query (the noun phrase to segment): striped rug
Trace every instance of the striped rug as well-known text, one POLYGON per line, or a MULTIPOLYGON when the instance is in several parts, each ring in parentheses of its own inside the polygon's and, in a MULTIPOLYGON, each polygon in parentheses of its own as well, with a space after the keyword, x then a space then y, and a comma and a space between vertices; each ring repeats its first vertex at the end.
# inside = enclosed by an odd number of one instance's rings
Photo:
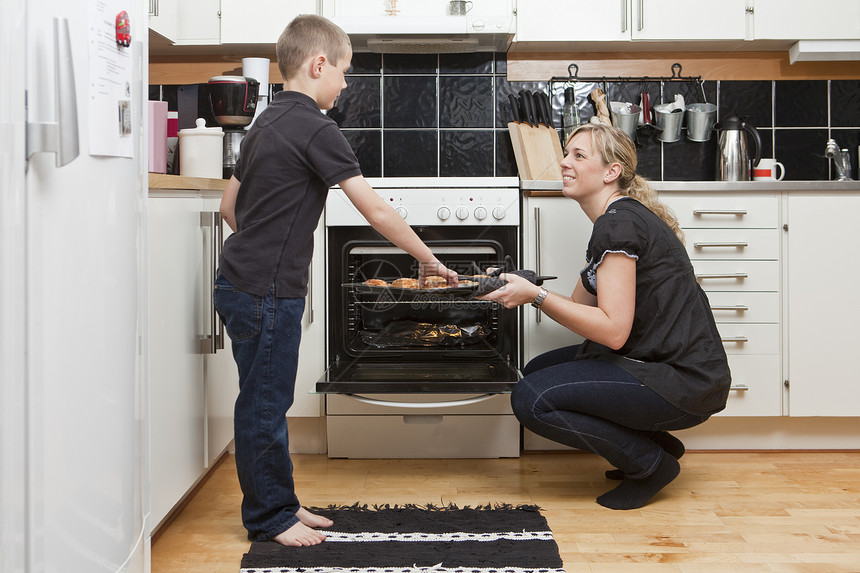
POLYGON ((518 573, 564 573, 557 545, 544 517, 535 506, 507 506, 498 505, 469 508, 421 506, 356 506, 331 508, 311 508, 312 512, 328 517, 336 523, 326 531, 327 539, 321 545, 299 548, 285 547, 273 542, 254 542, 241 561, 241 573, 518 573))

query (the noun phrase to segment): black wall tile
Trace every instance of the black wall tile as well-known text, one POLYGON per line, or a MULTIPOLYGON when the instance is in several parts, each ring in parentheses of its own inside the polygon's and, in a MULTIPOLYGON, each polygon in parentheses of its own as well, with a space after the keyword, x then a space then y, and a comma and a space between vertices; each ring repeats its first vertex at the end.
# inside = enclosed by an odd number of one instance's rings
POLYGON ((455 131, 441 131, 440 136, 440 177, 465 177, 469 176, 488 177, 493 176, 494 165, 493 156, 493 131, 457 130, 455 131))
POLYGON ((477 74, 493 74, 494 54, 489 52, 477 52, 469 54, 440 54, 439 61, 440 74, 460 74, 464 73, 477 74))
POLYGON ((436 77, 416 76, 391 76, 383 78, 383 124, 385 128, 437 127, 437 108, 436 77))
POLYGON ((433 177, 438 176, 438 155, 437 132, 433 130, 416 131, 404 130, 384 130, 383 135, 383 176, 394 177, 433 177))
POLYGON ((507 130, 497 130, 495 133, 495 176, 499 177, 512 176, 516 176, 518 172, 510 136, 507 130))
POLYGON ((336 102, 335 108, 329 111, 328 115, 334 119, 340 127, 381 128, 380 83, 380 77, 369 76, 349 77, 347 83, 348 87, 342 91, 336 102))
POLYGON ((434 54, 385 54, 383 58, 383 72, 386 74, 433 74, 437 73, 438 57, 434 54))
POLYGON ((860 80, 832 80, 830 83, 830 118, 831 126, 838 127, 856 127, 860 128, 860 80))
POLYGON ((663 146, 663 181, 713 181, 716 176, 716 166, 717 148, 716 137, 706 142, 694 142, 687 139, 685 131, 681 140, 663 146))
POLYGON ((775 126, 782 127, 827 127, 827 81, 822 80, 816 81, 809 81, 776 81, 774 92, 774 110, 775 126))
POLYGON ((357 53, 353 55, 351 64, 352 64, 348 74, 380 74, 382 70, 382 58, 381 54, 365 53, 357 53))
POLYGON ((491 77, 460 76, 448 76, 440 78, 440 127, 446 128, 493 127, 493 85, 491 77))
POLYGON ((720 81, 718 88, 718 120, 730 115, 736 115, 758 127, 769 127, 773 126, 772 117, 773 104, 772 99, 772 81, 720 81))
POLYGON ((361 166, 362 174, 366 177, 382 177, 382 132, 379 130, 344 130, 343 132, 345 137, 355 152, 361 166))
POLYGON ((774 155, 785 167, 785 180, 827 180, 829 160, 824 157, 824 148, 827 138, 827 129, 779 129, 774 133, 775 146, 774 155))

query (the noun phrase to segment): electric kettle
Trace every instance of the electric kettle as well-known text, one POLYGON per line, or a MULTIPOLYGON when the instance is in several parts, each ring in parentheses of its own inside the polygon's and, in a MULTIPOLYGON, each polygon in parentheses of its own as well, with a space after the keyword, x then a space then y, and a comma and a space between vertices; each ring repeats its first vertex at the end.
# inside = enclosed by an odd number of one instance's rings
POLYGON ((735 115, 730 115, 714 127, 719 133, 717 163, 716 161, 717 181, 749 181, 751 177, 751 168, 757 165, 761 157, 762 142, 755 126, 745 122, 735 115), (753 154, 750 153, 747 135, 752 142, 753 154))

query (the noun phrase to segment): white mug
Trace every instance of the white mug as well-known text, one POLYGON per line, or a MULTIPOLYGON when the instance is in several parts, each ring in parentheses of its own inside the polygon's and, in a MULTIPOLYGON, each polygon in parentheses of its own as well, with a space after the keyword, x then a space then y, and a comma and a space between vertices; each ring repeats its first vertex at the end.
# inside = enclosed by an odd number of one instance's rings
POLYGON ((760 181, 773 180, 782 180, 785 175, 785 170, 784 165, 772 158, 762 158, 756 166, 752 168, 752 179, 760 181), (777 167, 779 172, 779 176, 776 175, 777 167))

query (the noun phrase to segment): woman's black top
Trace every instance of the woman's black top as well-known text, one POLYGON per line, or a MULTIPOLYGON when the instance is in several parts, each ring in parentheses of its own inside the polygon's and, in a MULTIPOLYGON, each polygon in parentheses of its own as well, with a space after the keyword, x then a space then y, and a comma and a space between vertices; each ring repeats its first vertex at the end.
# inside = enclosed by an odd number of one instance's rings
POLYGON ((596 296, 598 292, 596 270, 607 253, 621 253, 636 260, 636 295, 634 319, 629 337, 623 347, 616 351, 586 339, 575 359, 601 359, 617 364, 676 407, 695 415, 709 415, 724 409, 730 388, 731 378, 726 356, 707 297, 697 282, 691 262, 684 246, 667 224, 641 203, 628 197, 612 202, 607 212, 596 219, 586 254, 587 264, 581 273, 585 289, 596 296))

